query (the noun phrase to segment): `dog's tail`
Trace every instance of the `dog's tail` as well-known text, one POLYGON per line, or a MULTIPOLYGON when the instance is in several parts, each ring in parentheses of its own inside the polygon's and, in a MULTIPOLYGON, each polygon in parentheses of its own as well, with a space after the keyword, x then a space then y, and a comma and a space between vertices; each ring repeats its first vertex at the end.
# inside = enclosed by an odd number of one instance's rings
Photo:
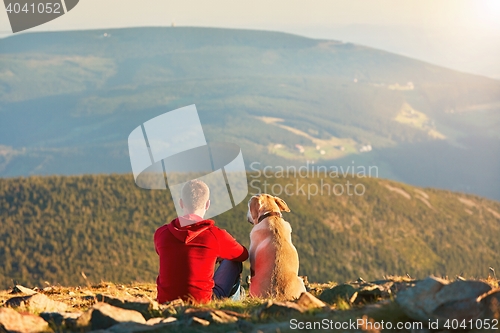
POLYGON ((275 294, 270 296, 277 299, 284 299, 287 297, 286 288, 287 283, 286 276, 286 272, 282 271, 283 267, 287 266, 286 260, 287 256, 286 250, 282 251, 287 248, 286 247, 283 240, 287 233, 285 225, 280 217, 272 217, 269 222, 271 229, 275 235, 274 240, 274 245, 276 249, 275 267, 271 281, 271 290, 275 294))

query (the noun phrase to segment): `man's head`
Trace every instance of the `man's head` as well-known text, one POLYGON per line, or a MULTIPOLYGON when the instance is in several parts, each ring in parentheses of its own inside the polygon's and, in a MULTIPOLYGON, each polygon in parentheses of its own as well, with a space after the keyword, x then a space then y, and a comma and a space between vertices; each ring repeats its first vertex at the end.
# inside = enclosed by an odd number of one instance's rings
POLYGON ((210 199, 209 201, 210 192, 208 187, 203 181, 196 179, 189 181, 182 187, 181 194, 180 205, 183 210, 185 214, 195 214, 203 217, 210 205, 210 199))

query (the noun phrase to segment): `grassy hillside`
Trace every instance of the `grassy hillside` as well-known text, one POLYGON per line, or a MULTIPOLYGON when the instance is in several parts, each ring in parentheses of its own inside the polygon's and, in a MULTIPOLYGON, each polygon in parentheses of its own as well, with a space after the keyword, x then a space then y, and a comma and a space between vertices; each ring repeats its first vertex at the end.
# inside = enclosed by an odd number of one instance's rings
MULTIPOLYGON (((249 173, 250 192, 260 189, 278 195, 281 188, 288 184, 288 195, 280 194, 292 210, 283 217, 291 223, 293 230, 292 239, 298 250, 301 264, 300 273, 318 282, 352 280, 360 276, 366 279, 376 279, 395 274, 422 277, 429 274, 472 277, 486 276, 489 266, 496 268, 500 260, 500 203, 475 196, 427 188, 423 189, 382 179, 349 177, 331 178, 321 174, 304 179, 277 175, 274 179, 249 173), (314 183, 323 188, 323 194, 314 195, 315 189, 314 183), (342 187, 343 195, 327 194, 333 189, 339 194, 342 187)), ((52 284, 75 285, 85 283, 82 272, 94 283, 103 280, 119 282, 141 281, 152 282, 156 277, 158 265, 152 239, 155 229, 174 218, 174 209, 168 192, 143 190, 136 187, 130 175, 62 176, 0 179, 0 287, 7 287, 17 282, 25 285, 42 284, 46 281, 52 284)), ((217 224, 231 233, 245 246, 249 245, 250 224, 245 219, 247 207, 245 201, 233 210, 217 217, 217 224)))
POLYGON ((155 116, 182 106, 196 104, 208 140, 225 140, 241 145, 246 161, 256 161, 272 165, 304 164, 307 159, 328 165, 367 159, 378 165, 384 165, 383 176, 424 186, 430 185, 469 192, 500 199, 498 175, 499 159, 490 155, 500 149, 500 81, 462 73, 375 49, 331 40, 318 40, 277 32, 199 28, 135 28, 122 29, 21 34, 0 40, 0 176, 17 176, 35 174, 130 173, 126 139, 129 133, 139 124, 155 116), (400 160, 438 166, 431 173, 409 168, 394 160, 394 154, 400 160), (369 143, 373 148, 372 152, 360 154, 359 149, 369 143), (261 117, 274 117, 282 120, 274 123, 263 122, 261 117), (471 156, 466 164, 454 162, 463 156, 471 156), (295 148, 296 144, 305 146, 305 154, 295 148), (326 152, 323 156, 316 145, 326 152))

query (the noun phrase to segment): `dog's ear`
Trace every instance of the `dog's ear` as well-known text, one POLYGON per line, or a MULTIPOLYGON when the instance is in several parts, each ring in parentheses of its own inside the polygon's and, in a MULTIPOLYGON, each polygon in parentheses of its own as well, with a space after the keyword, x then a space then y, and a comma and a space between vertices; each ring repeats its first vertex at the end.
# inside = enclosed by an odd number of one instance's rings
POLYGON ((249 206, 249 210, 253 220, 255 221, 258 217, 260 205, 260 197, 259 195, 255 195, 250 199, 249 206))
POLYGON ((287 205, 285 201, 282 199, 278 197, 274 197, 274 199, 276 203, 281 211, 290 212, 290 210, 287 205))

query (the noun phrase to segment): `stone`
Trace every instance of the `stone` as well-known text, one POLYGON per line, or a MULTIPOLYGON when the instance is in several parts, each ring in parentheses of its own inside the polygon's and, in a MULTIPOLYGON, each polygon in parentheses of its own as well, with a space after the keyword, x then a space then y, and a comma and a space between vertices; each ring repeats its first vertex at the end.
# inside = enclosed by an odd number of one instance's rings
POLYGON ((288 301, 284 302, 272 301, 268 301, 268 303, 263 306, 259 313, 259 317, 272 316, 284 316, 293 317, 293 316, 304 312, 304 309, 295 303, 288 301))
POLYGON ((444 324, 447 319, 467 320, 480 318, 483 312, 481 304, 478 301, 478 297, 492 289, 489 285, 480 281, 464 281, 458 280, 451 283, 448 281, 434 277, 429 277, 416 283, 414 287, 401 291, 397 296, 396 301, 406 315, 415 320, 424 321, 439 319, 440 324, 444 324))
POLYGON ((366 304, 368 302, 378 301, 381 299, 386 299, 390 298, 399 291, 404 290, 410 287, 414 286, 414 281, 402 281, 398 282, 391 280, 386 279, 369 282, 364 281, 360 277, 355 283, 350 283, 353 287, 357 289, 357 295, 355 292, 349 300, 351 304, 353 302, 366 304))
POLYGON ((404 290, 414 287, 416 282, 412 281, 413 282, 394 282, 391 287, 390 289, 392 294, 396 294, 404 290))
POLYGON ((408 316, 416 320, 425 321, 429 319, 430 312, 437 308, 438 304, 436 304, 435 296, 448 282, 439 278, 430 277, 418 282, 414 287, 400 292, 397 296, 396 301, 408 316))
POLYGON ((58 301, 54 301, 45 295, 37 293, 32 295, 26 296, 19 296, 11 298, 5 302, 5 306, 9 307, 18 308, 31 312, 65 312, 68 308, 67 304, 58 301))
POLYGON ((480 303, 478 303, 476 298, 470 298, 463 300, 451 301, 444 303, 440 305, 431 313, 431 317, 438 319, 449 319, 451 320, 456 319, 459 321, 465 320, 466 321, 473 320, 481 318, 483 312, 483 308, 480 303))
POLYGON ((331 304, 335 303, 339 298, 344 300, 349 301, 358 290, 358 289, 353 286, 349 284, 343 284, 324 290, 318 298, 322 301, 331 304))
POLYGON ((12 290, 10 293, 11 294, 17 294, 21 293, 27 295, 33 295, 37 293, 38 292, 32 289, 28 288, 27 288, 21 285, 16 285, 12 290))
POLYGON ((128 310, 120 308, 104 303, 100 302, 95 304, 89 311, 91 311, 90 325, 93 330, 98 329, 106 329, 110 327, 119 323, 126 322, 130 322, 142 324, 147 323, 142 314, 137 311, 133 310, 128 310))
POLYGON ((134 310, 139 312, 147 319, 151 319, 153 311, 159 311, 159 306, 156 301, 152 301, 146 298, 141 297, 129 298, 118 298, 100 294, 97 294, 96 298, 98 302, 103 302, 119 308, 130 310, 134 310))
POLYGON ((193 316, 188 323, 188 325, 192 325, 194 326, 198 325, 202 326, 206 326, 210 325, 210 322, 206 320, 193 316))
POLYGON ((477 301, 483 306, 483 312, 482 319, 500 319, 500 287, 493 290, 480 296, 477 301))
POLYGON ((233 312, 229 313, 226 311, 213 309, 203 308, 189 308, 184 312, 184 316, 189 317, 195 316, 195 317, 207 320, 211 323, 221 324, 225 324, 234 323, 238 321, 238 316, 233 312))
POLYGON ((480 281, 464 281, 458 280, 446 285, 436 294, 436 298, 443 301, 442 303, 450 301, 464 300, 470 298, 477 298, 483 294, 488 292, 492 289, 491 286, 484 282, 480 281))
MULTIPOLYGON (((237 333, 238 332, 256 332, 254 324, 246 320, 238 320, 236 324, 237 333)), ((278 331, 273 331, 276 332, 280 332, 278 331)))
POLYGON ((30 314, 23 314, 19 313, 13 309, 9 308, 0 308, 0 332, 19 333, 27 333, 48 332, 52 332, 47 322, 41 317, 30 314))
MULTIPOLYGON (((158 317, 156 318, 152 318, 147 321, 146 324, 143 324, 131 322, 125 322, 119 323, 107 328, 106 333, 143 333, 160 333, 166 331, 167 327, 171 327, 179 323, 176 318, 172 317, 166 318, 158 317)), ((94 333, 94 331, 91 332, 94 333)))
POLYGON ((296 303, 301 307, 304 308, 308 309, 319 308, 323 308, 327 306, 326 304, 308 292, 303 292, 299 298, 296 303))
POLYGON ((148 325, 167 324, 172 323, 176 323, 178 322, 177 318, 173 317, 169 317, 165 318, 161 317, 155 317, 157 318, 152 318, 148 320, 147 320, 146 324, 148 325))
POLYGON ((76 324, 79 317, 83 314, 79 313, 61 312, 63 313, 55 312, 44 312, 40 314, 40 317, 53 326, 58 327, 64 327, 69 329, 78 327, 76 324))
POLYGON ((158 325, 154 326, 130 322, 126 322, 122 323, 116 324, 107 329, 106 332, 113 333, 148 333, 159 332, 163 331, 164 325, 158 325))
POLYGON ((290 322, 288 319, 287 321, 279 322, 274 322, 263 324, 255 324, 253 329, 248 331, 242 331, 245 332, 268 333, 278 333, 283 331, 288 332, 290 331, 290 322))
POLYGON ((91 324, 92 313, 93 311, 94 310, 90 309, 85 312, 82 313, 76 321, 75 324, 74 328, 85 329, 90 328, 91 324))
POLYGON ((384 297, 389 297, 391 294, 391 286, 380 285, 370 284, 371 285, 366 285, 359 289, 358 294, 359 299, 361 299, 367 301, 378 299, 384 297))

